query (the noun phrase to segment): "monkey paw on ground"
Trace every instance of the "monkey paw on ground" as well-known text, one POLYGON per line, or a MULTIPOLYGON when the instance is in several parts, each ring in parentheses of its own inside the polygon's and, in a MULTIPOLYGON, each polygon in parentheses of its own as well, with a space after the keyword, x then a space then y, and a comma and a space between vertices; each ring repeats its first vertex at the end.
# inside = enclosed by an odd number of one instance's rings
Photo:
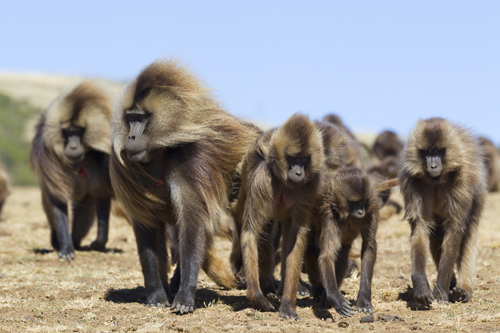
POLYGON ((362 299, 358 299, 358 300, 356 303, 356 307, 358 312, 361 313, 361 312, 372 315, 374 314, 374 310, 370 301, 362 299))
POLYGON ((429 289, 422 292, 418 292, 415 288, 413 296, 416 302, 426 307, 430 307, 431 304, 434 299, 433 293, 431 292, 430 288, 426 288, 429 289))
POLYGON ((299 282, 298 286, 297 295, 302 296, 306 296, 310 294, 309 290, 306 286, 299 282))
POLYGON ((72 248, 68 248, 58 251, 58 257, 64 261, 71 262, 75 257, 75 250, 72 248))
POLYGON ((97 251, 104 252, 106 248, 105 249, 106 243, 106 241, 102 241, 102 240, 97 239, 91 243, 90 248, 95 251, 97 251))
POLYGON ((293 306, 287 301, 283 301, 279 309, 279 313, 280 317, 287 319, 293 319, 298 320, 300 319, 295 310, 293 306))
POLYGON ((435 286, 432 293, 435 301, 436 301, 439 303, 449 303, 448 292, 441 289, 436 286, 435 286))
POLYGON ((342 294, 338 293, 339 294, 334 297, 327 297, 329 302, 330 302, 338 313, 344 317, 349 317, 353 315, 354 313, 350 303, 342 294))
POLYGON ((471 297, 467 292, 459 288, 455 287, 453 289, 449 291, 449 300, 454 303, 457 302, 462 302, 464 303, 469 301, 471 297))
POLYGON ((185 314, 190 312, 194 312, 195 305, 194 298, 194 297, 182 290, 179 290, 175 297, 170 309, 176 311, 181 314, 185 314))
POLYGON ((166 293, 165 290, 161 289, 162 290, 157 290, 148 295, 146 301, 146 306, 151 307, 163 307, 170 306, 170 302, 169 301, 166 293))
MULTIPOLYGON (((255 295, 255 299, 251 302, 254 308, 264 312, 275 311, 275 308, 267 298, 260 292, 255 295)), ((277 296, 276 297, 279 299, 277 296)))

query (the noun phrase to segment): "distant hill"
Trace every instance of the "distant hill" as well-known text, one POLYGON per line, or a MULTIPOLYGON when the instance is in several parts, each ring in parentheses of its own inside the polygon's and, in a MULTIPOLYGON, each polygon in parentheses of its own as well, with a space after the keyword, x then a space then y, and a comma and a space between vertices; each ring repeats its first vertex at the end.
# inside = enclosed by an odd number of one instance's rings
MULTIPOLYGON (((0 158, 7 169, 13 185, 36 185, 36 181, 29 168, 28 162, 29 152, 36 122, 40 114, 65 87, 83 80, 83 77, 76 77, 41 74, 24 74, 4 72, 0 72, 0 158)), ((116 97, 124 84, 121 83, 98 79, 99 85, 106 89, 112 98, 116 97)))

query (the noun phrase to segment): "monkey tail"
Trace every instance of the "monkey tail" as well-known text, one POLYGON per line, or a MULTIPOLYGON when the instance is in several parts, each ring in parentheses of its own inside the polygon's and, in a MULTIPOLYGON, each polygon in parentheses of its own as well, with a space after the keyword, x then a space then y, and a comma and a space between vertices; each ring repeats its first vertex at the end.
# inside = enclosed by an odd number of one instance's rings
POLYGON ((394 179, 387 180, 377 185, 376 190, 378 192, 382 192, 391 188, 399 185, 399 180, 396 178, 392 178, 394 179))
POLYGON ((223 260, 217 254, 213 244, 212 244, 207 247, 206 256, 203 265, 203 269, 208 276, 216 283, 220 286, 227 289, 233 289, 237 287, 237 282, 235 276, 231 274, 224 264, 223 260))

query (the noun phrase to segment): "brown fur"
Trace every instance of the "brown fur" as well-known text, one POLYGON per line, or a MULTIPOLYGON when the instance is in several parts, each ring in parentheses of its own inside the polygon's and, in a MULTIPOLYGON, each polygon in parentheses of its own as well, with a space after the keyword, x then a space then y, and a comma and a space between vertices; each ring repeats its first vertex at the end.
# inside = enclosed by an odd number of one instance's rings
POLYGON ((266 131, 251 145, 242 162, 242 183, 236 209, 236 225, 241 237, 241 245, 247 285, 247 295, 254 307, 266 311, 274 310, 273 306, 264 295, 263 290, 267 293, 275 290, 273 273, 274 269, 273 259, 275 254, 272 234, 273 222, 281 224, 283 256, 282 265, 282 279, 280 288, 284 293, 279 311, 281 317, 298 319, 295 309, 296 296, 304 251, 307 243, 307 233, 310 216, 310 211, 313 206, 315 198, 321 187, 321 175, 324 170, 324 149, 321 131, 305 116, 294 114, 280 127, 266 131), (305 176, 299 184, 293 184, 288 173, 294 168, 289 159, 293 157, 308 157, 309 161, 304 167, 305 176))
POLYGON ((6 199, 9 195, 11 193, 11 189, 8 175, 3 165, 0 160, 0 217, 1 215, 2 209, 6 199))
POLYGON ((500 190, 500 155, 498 150, 490 140, 484 137, 480 137, 481 144, 485 152, 485 162, 487 170, 488 180, 488 188, 489 192, 495 192, 500 190))
POLYGON ((377 156, 380 161, 383 161, 386 157, 391 156, 399 156, 404 146, 400 139, 398 138, 397 134, 391 131, 385 131, 378 135, 374 143, 373 150, 374 154, 377 156))
POLYGON ((398 183, 394 180, 378 183, 370 178, 365 172, 358 168, 352 167, 342 169, 336 173, 330 173, 326 180, 326 184, 323 193, 318 198, 312 224, 310 239, 305 261, 311 284, 313 296, 317 302, 320 296, 326 297, 330 304, 343 316, 349 316, 353 313, 350 304, 338 290, 347 272, 351 247, 354 240, 360 235, 363 241, 361 249, 361 275, 360 288, 356 305, 359 311, 373 313, 371 302, 371 283, 377 248, 376 237, 378 223, 380 203, 379 194, 398 183), (358 212, 361 206, 365 215, 360 218, 353 218, 354 212, 358 212), (363 203, 356 208, 352 205, 356 203, 363 203))
POLYGON ((74 255, 73 245, 79 249, 81 240, 86 234, 95 216, 91 213, 97 209, 99 217, 99 225, 104 222, 106 230, 99 230, 98 240, 92 244, 93 248, 103 250, 107 239, 107 220, 109 216, 109 204, 112 194, 108 168, 110 148, 110 130, 109 123, 112 111, 109 100, 102 90, 89 81, 85 81, 62 92, 42 114, 36 128, 36 134, 33 140, 30 156, 30 165, 39 181, 42 192, 42 203, 52 231, 52 243, 54 247, 64 259, 71 260, 74 255), (70 160, 65 154, 65 148, 67 141, 63 131, 71 126, 77 126, 85 129, 81 141, 85 151, 84 160, 77 162, 70 160), (66 203, 71 202, 74 213, 73 230, 73 242, 60 233, 68 228, 66 203))
POLYGON ((132 217, 148 295, 147 305, 167 304, 170 292, 164 267, 166 261, 165 236, 165 224, 175 225, 179 233, 180 268, 179 277, 172 281, 174 292, 179 288, 171 307, 183 312, 193 311, 197 275, 201 266, 215 282, 227 288, 235 288, 235 279, 226 269, 222 261, 213 249, 213 238, 219 230, 223 216, 227 213, 232 187, 232 181, 237 172, 238 165, 249 144, 261 132, 258 128, 227 113, 211 95, 208 89, 185 68, 172 61, 157 61, 146 68, 125 89, 112 118, 113 138, 113 152, 111 160, 111 179, 117 195, 127 213, 132 217), (147 137, 147 163, 140 163, 128 158, 125 147, 130 127, 125 116, 130 111, 151 115, 145 133, 147 137))
POLYGON ((462 127, 456 126, 441 118, 431 118, 419 121, 410 135, 402 154, 399 175, 401 190, 405 204, 405 219, 409 221, 411 226, 412 276, 415 300, 428 307, 433 299, 441 301, 458 301, 467 302, 472 297, 476 256, 479 219, 484 205, 486 190, 486 174, 483 151, 478 140, 462 127), (441 158, 442 172, 439 179, 432 179, 429 174, 429 167, 423 154, 429 150, 440 150, 444 152, 441 158), (425 272, 427 246, 429 246, 438 271, 438 275, 435 288, 431 291, 425 272), (456 280, 453 271, 456 262, 458 271, 458 280, 456 280))

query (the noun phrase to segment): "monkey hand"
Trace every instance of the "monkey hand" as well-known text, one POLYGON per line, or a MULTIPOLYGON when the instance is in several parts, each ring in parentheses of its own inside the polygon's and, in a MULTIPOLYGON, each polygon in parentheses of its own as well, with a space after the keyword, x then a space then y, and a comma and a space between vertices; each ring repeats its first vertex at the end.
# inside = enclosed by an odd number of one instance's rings
POLYGON ((374 311, 371 303, 369 300, 361 298, 358 298, 357 302, 356 303, 356 307, 359 313, 363 312, 364 313, 372 315, 374 314, 374 311))
POLYGON ((165 290, 163 288, 156 290, 151 293, 147 295, 146 304, 146 306, 151 307, 162 307, 169 306, 170 304, 167 297, 165 290))
POLYGON ((328 300, 333 306, 338 313, 344 317, 349 317, 354 314, 353 310, 349 301, 339 292, 332 295, 327 295, 328 300))
POLYGON ((453 288, 453 289, 449 291, 449 298, 450 302, 460 302, 464 303, 468 302, 471 298, 471 294, 467 293, 466 291, 456 287, 453 288))
POLYGON ((433 294, 428 286, 424 289, 426 290, 419 290, 422 288, 414 288, 414 292, 413 294, 415 301, 422 305, 426 307, 430 307, 431 304, 434 299, 434 298, 433 294))
POLYGON ((70 262, 75 258, 75 251, 73 247, 72 246, 60 250, 58 253, 59 258, 65 261, 70 262))
POLYGON ((275 311, 275 308, 271 303, 264 295, 262 292, 257 292, 255 296, 251 299, 253 307, 258 310, 266 312, 273 311, 275 311))
POLYGON ((173 302, 170 308, 170 310, 175 310, 181 314, 189 313, 190 312, 194 312, 194 294, 191 295, 184 290, 183 289, 179 289, 178 293, 177 293, 173 302))
POLYGON ((280 317, 287 319, 293 319, 298 320, 300 319, 295 310, 295 307, 291 304, 289 300, 283 300, 282 298, 282 302, 279 309, 279 313, 280 317))

